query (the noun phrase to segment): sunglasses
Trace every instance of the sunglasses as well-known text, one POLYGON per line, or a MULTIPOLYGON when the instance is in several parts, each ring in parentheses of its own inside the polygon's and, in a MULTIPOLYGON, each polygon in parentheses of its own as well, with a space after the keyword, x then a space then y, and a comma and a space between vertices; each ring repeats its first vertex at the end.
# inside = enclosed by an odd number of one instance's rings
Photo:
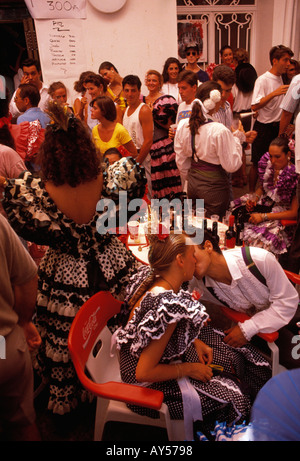
POLYGON ((185 54, 188 56, 193 55, 191 56, 196 56, 197 55, 196 51, 189 51, 185 54))

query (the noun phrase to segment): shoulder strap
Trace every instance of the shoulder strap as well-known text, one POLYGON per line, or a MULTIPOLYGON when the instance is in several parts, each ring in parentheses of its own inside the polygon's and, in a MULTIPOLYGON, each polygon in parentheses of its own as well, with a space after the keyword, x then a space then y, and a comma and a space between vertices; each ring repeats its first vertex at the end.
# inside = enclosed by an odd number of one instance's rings
MULTIPOLYGON (((191 135, 191 139, 192 151, 192 157, 195 162, 195 155, 196 151, 195 144, 195 135, 191 135)), ((213 122, 213 120, 209 120, 211 119, 207 120, 204 124, 205 126, 205 124, 213 122)))
POLYGON ((266 286, 267 286, 266 280, 261 273, 253 261, 250 252, 250 248, 246 246, 241 248, 244 261, 247 267, 254 276, 262 283, 266 286))

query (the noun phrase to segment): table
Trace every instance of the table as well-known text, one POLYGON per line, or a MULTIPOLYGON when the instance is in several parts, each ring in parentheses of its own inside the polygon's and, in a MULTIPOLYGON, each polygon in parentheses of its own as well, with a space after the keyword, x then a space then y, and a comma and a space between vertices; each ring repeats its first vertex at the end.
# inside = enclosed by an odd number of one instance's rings
MULTIPOLYGON (((132 239, 128 234, 127 244, 127 248, 132 252, 136 259, 144 264, 149 264, 148 257, 149 246, 147 241, 143 224, 141 224, 139 228, 139 236, 137 240, 132 239)), ((224 247, 225 233, 228 228, 228 225, 218 222, 218 234, 220 238, 220 247, 223 251, 224 247)), ((212 220, 207 218, 207 226, 210 230, 212 227, 212 220)), ((195 226, 197 227, 197 222, 195 222, 195 226)), ((199 223, 200 226, 201 219, 199 223)))

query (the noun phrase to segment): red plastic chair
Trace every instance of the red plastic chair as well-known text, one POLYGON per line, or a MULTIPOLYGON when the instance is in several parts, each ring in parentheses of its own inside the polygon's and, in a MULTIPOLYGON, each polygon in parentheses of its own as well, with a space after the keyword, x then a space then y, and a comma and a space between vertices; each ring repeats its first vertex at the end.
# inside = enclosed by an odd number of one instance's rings
POLYGON ((168 407, 163 402, 163 392, 144 387, 121 382, 118 356, 111 356, 111 333, 107 327, 107 321, 119 312, 122 303, 114 298, 109 292, 102 291, 94 295, 84 304, 76 315, 69 332, 68 345, 72 360, 78 377, 83 386, 93 394, 97 396, 97 408, 96 413, 94 439, 101 440, 106 421, 117 421, 148 425, 167 428, 169 440, 184 440, 183 420, 174 430, 174 425, 169 416, 168 407), (128 408, 126 404, 131 404, 160 411, 160 418, 152 418, 135 413, 128 408), (182 438, 178 438, 172 435, 176 429, 182 431, 182 438), (100 341, 101 346, 97 353, 93 352, 100 341), (91 378, 86 375, 87 370, 91 378))
MULTIPOLYGON (((256 336, 258 336, 266 341, 271 352, 271 356, 272 374, 274 376, 286 369, 279 363, 279 351, 278 347, 275 343, 279 335, 277 331, 272 333, 260 333, 256 336)), ((242 323, 251 318, 247 314, 236 311, 228 307, 224 306, 220 306, 223 313, 226 317, 236 324, 239 322, 242 323)), ((300 285, 300 275, 284 270, 285 273, 291 282, 295 283, 300 285)))

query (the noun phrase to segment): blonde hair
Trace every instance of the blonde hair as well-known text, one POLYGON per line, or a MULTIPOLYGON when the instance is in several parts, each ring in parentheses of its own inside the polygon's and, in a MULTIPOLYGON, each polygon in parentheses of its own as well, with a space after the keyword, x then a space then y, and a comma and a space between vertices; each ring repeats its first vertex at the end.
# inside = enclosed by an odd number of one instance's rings
POLYGON ((150 245, 148 256, 149 263, 151 270, 149 274, 133 295, 128 304, 130 308, 134 306, 139 299, 144 295, 154 283, 157 276, 169 268, 171 264, 179 254, 185 254, 187 247, 186 241, 188 237, 185 233, 179 234, 175 234, 172 232, 164 239, 160 239, 158 235, 148 235, 148 238, 150 245))
POLYGON ((159 88, 161 89, 163 84, 163 78, 162 76, 158 71, 154 70, 150 69, 152 70, 148 70, 145 77, 145 83, 146 85, 148 76, 152 74, 152 75, 156 75, 158 77, 160 86, 159 88))

